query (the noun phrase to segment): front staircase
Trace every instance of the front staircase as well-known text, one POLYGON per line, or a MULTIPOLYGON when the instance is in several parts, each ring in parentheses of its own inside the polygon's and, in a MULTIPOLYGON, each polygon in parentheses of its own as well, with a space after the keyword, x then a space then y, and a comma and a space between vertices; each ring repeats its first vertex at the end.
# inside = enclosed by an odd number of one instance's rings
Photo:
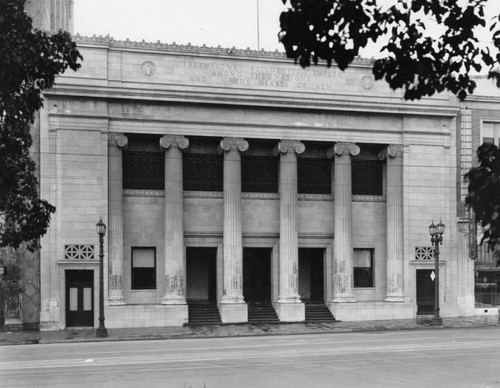
POLYGON ((219 310, 215 304, 205 303, 188 303, 188 325, 214 325, 222 323, 220 316, 219 310))
POLYGON ((279 320, 275 310, 271 303, 272 302, 263 302, 259 303, 248 303, 248 324, 274 324, 279 323, 279 320))
POLYGON ((323 303, 305 302, 305 321, 308 323, 317 323, 334 322, 335 319, 325 304, 323 303))

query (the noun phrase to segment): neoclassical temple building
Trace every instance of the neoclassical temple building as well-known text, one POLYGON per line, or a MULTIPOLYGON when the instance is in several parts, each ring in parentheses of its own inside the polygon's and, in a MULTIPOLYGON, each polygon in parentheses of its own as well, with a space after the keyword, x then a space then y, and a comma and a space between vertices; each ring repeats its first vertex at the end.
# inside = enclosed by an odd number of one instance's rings
POLYGON ((303 70, 277 52, 200 47, 76 37, 84 61, 81 70, 59 77, 56 87, 45 94, 45 107, 40 116, 40 169, 41 195, 57 207, 48 234, 42 239, 40 327, 46 329, 97 325, 98 313, 99 246, 95 226, 101 216, 107 227, 104 249, 104 290, 106 327, 176 326, 190 323, 283 322, 409 318, 432 312, 434 296, 432 274, 435 263, 427 226, 441 221, 446 225, 440 258, 441 316, 474 315, 474 271, 465 246, 457 241, 458 178, 457 130, 461 125, 460 107, 454 96, 445 95, 409 102, 372 77, 370 61, 359 60, 347 71, 318 66, 303 70))

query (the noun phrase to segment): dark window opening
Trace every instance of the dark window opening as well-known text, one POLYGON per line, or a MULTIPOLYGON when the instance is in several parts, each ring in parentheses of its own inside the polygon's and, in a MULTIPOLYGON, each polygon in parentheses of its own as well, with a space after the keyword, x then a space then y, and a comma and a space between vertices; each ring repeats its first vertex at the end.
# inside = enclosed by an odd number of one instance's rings
POLYGON ((136 151, 131 151, 127 150, 123 152, 123 189, 139 189, 160 190, 164 190, 164 152, 136 151))
POLYGON ((132 269, 131 278, 131 288, 136 290, 141 289, 156 289, 156 248, 133 247, 132 252, 131 265, 132 269))
POLYGON ((353 254, 353 272, 354 282, 353 286, 358 288, 367 287, 374 287, 373 264, 373 249, 354 249, 353 254))
POLYGON ((383 170, 384 162, 376 160, 358 159, 352 158, 352 195, 383 195, 383 170))
POLYGON ((185 153, 183 157, 183 189, 186 191, 223 191, 223 154, 197 153, 185 153))
POLYGON ((241 173, 242 171, 242 192, 248 192, 278 193, 279 158, 261 155, 244 155, 242 157, 241 173))
POLYGON ((331 194, 331 189, 332 165, 331 160, 319 158, 302 158, 298 157, 298 194, 331 194))

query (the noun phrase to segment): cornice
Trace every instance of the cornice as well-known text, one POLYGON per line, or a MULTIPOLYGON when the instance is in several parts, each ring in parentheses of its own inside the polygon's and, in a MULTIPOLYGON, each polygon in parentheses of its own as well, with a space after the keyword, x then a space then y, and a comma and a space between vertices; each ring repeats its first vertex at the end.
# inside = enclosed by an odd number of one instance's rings
MULTIPOLYGON (((351 112, 413 116, 452 117, 457 116, 460 110, 460 106, 439 106, 428 104, 403 104, 399 101, 393 101, 376 96, 365 97, 340 94, 334 95, 330 94, 298 93, 294 91, 283 92, 278 96, 276 92, 264 90, 259 90, 251 94, 227 89, 223 91, 188 87, 181 90, 171 89, 167 90, 155 89, 145 92, 139 88, 130 88, 126 89, 110 86, 90 86, 57 84, 57 87, 43 93, 48 97, 94 98, 104 100, 135 101, 154 101, 158 103, 170 102, 195 104, 233 106, 249 106, 288 109, 300 109, 306 111, 324 111, 351 112), (315 98, 310 98, 313 94, 315 98)), ((50 114, 56 116, 59 114, 50 114)))
MULTIPOLYGON (((284 52, 276 50, 275 51, 255 50, 249 48, 243 49, 234 47, 228 48, 219 46, 213 47, 204 45, 200 46, 192 45, 189 43, 185 45, 174 43, 164 43, 159 41, 155 42, 125 40, 116 40, 112 37, 108 35, 104 36, 93 36, 91 37, 78 35, 73 36, 74 40, 77 44, 102 45, 111 48, 120 48, 136 50, 147 50, 186 54, 205 54, 210 56, 268 58, 285 60, 290 61, 291 59, 287 58, 284 52)), ((353 61, 353 65, 363 65, 370 66, 375 60, 359 57, 353 61)))

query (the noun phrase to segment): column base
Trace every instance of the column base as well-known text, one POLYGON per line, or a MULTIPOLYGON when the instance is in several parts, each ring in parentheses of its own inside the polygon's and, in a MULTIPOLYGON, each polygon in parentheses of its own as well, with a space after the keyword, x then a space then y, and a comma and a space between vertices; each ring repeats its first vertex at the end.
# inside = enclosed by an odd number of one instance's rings
POLYGON ((404 296, 402 295, 388 295, 384 298, 384 302, 404 302, 404 296))
POLYGON ((119 296, 117 297, 110 297, 108 301, 110 306, 125 305, 126 303, 123 296, 119 296))
POLYGON ((355 303, 357 302, 354 296, 352 295, 344 295, 342 296, 337 296, 333 297, 332 302, 333 303, 355 303))
POLYGON ((220 303, 221 304, 245 304, 244 298, 241 296, 222 296, 220 303))
POLYGON ((284 301, 280 300, 273 305, 280 321, 283 322, 305 322, 305 304, 301 302, 292 302, 289 300, 284 301))
POLYGON ((248 322, 248 308, 246 303, 228 303, 222 300, 219 305, 219 312, 221 317, 222 323, 237 323, 248 322))
POLYGON ((162 299, 161 304, 164 305, 185 305, 187 304, 186 300, 184 296, 176 295, 165 295, 162 299))

